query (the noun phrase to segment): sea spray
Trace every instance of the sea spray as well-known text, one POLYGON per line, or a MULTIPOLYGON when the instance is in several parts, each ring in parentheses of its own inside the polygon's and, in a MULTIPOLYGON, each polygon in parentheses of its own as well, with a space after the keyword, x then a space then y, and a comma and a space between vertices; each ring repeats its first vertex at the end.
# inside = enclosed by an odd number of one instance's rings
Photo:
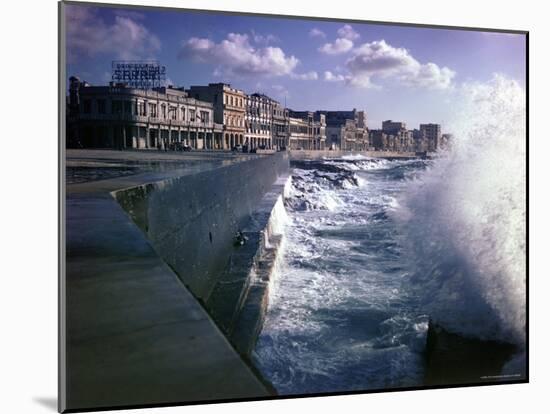
POLYGON ((447 330, 467 336, 490 340, 512 342, 521 347, 525 344, 526 280, 526 165, 525 94, 517 83, 497 75, 487 84, 467 84, 460 92, 460 111, 450 128, 454 135, 450 150, 440 154, 431 167, 410 184, 400 199, 393 215, 403 227, 414 264, 414 274, 411 278, 412 286, 420 292, 422 310, 447 330))
MULTIPOLYGON (((284 250, 286 245, 285 240, 285 233, 286 227, 290 222, 290 218, 285 208, 284 202, 285 198, 290 197, 292 190, 292 183, 291 176, 286 178, 286 179, 283 189, 283 193, 278 197, 271 214, 266 230, 267 234, 265 238, 267 243, 269 244, 269 238, 275 236, 278 240, 277 252, 272 266, 271 275, 268 282, 268 303, 272 303, 275 298, 274 294, 282 267, 284 266, 284 262, 282 258, 284 250)), ((269 245, 265 247, 274 247, 269 245)))

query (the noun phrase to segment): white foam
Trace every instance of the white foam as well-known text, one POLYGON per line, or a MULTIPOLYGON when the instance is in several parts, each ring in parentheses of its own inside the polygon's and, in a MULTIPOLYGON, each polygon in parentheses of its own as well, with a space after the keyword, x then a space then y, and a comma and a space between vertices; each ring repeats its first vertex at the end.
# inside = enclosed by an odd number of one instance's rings
POLYGON ((455 136, 451 150, 441 154, 432 167, 411 184, 396 209, 396 215, 405 229, 416 266, 415 284, 423 293, 425 310, 430 316, 449 330, 471 336, 523 344, 525 340, 526 218, 526 166, 525 95, 519 84, 496 75, 488 84, 469 84, 462 92, 462 109, 451 129, 455 136))

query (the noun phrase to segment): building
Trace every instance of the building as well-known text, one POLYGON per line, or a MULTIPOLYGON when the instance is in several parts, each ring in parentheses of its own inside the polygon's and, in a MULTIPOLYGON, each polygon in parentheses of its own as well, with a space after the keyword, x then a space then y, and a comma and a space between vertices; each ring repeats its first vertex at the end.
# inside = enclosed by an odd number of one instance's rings
POLYGON ((428 150, 428 142, 426 138, 424 137, 423 132, 419 129, 415 129, 411 132, 413 132, 414 146, 416 152, 427 152, 428 150))
POLYGON ((272 140, 274 148, 281 150, 289 147, 289 110, 275 100, 271 110, 273 110, 272 117, 273 122, 272 135, 272 140))
POLYGON ((318 111, 315 113, 324 114, 326 118, 326 125, 327 147, 331 149, 337 149, 354 151, 367 150, 369 146, 369 141, 368 130, 366 124, 366 116, 365 111, 358 111, 355 108, 351 111, 318 111))
POLYGON ((243 145, 245 141, 245 116, 246 96, 244 92, 229 85, 224 83, 211 83, 206 86, 191 86, 188 92, 194 98, 209 102, 213 104, 214 112, 214 122, 223 125, 223 149, 231 149, 237 145, 243 145))
POLYGON ((407 152, 415 152, 415 143, 413 135, 413 131, 403 129, 399 130, 395 135, 394 147, 394 151, 407 152))
POLYGON ((414 132, 407 129, 405 122, 397 121, 387 120, 382 122, 382 131, 386 136, 386 144, 384 148, 386 150, 398 152, 412 152, 416 151, 416 143, 414 137, 414 132))
POLYGON ((389 120, 387 120, 382 122, 382 131, 387 134, 393 135, 397 135, 398 131, 406 130, 406 123, 404 122, 395 121, 389 120))
POLYGON ((68 147, 91 148, 136 148, 145 149, 150 148, 163 149, 185 144, 197 149, 222 149, 222 125, 214 122, 214 109, 211 103, 192 98, 183 89, 163 87, 147 90, 133 88, 121 83, 111 83, 107 86, 93 86, 74 77, 70 78, 67 124, 67 143, 68 147))
POLYGON ((321 150, 326 149, 326 115, 319 113, 314 113, 314 122, 313 135, 314 149, 321 150))
POLYGON ((313 139, 312 123, 313 125, 313 113, 309 112, 305 117, 294 111, 289 110, 288 139, 288 144, 286 147, 293 150, 310 149, 311 142, 313 139))
POLYGON ((369 130, 369 136, 370 146, 374 148, 377 151, 381 151, 385 150, 389 148, 389 135, 385 133, 381 128, 376 130, 369 130))
POLYGON ((319 114, 309 111, 297 111, 289 110, 288 133, 288 149, 299 150, 299 149, 308 150, 319 150, 325 148, 326 136, 326 123, 324 114, 319 114))
POLYGON ((441 141, 441 125, 429 123, 430 124, 420 124, 420 133, 423 139, 425 139, 427 142, 428 151, 432 152, 436 151, 440 147, 441 141))
POLYGON ((279 103, 264 94, 255 93, 246 96, 245 127, 245 145, 252 149, 254 148, 271 149, 273 146, 273 140, 274 124, 273 122, 274 106, 279 103))

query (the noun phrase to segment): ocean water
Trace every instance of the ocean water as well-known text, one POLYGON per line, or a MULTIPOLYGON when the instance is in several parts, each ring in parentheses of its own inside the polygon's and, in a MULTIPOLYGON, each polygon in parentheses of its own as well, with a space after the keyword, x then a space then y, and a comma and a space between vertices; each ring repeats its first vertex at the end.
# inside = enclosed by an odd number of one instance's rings
POLYGON ((449 331, 469 337, 510 342, 518 346, 518 352, 503 370, 516 373, 524 368, 526 255, 525 236, 525 100, 519 85, 496 76, 489 84, 467 86, 461 93, 462 104, 453 128, 455 139, 452 147, 431 160, 383 160, 356 156, 296 163, 277 214, 277 225, 284 236, 272 283, 266 320, 253 354, 254 363, 281 394, 293 394, 382 389, 423 385, 424 366, 423 353, 430 318, 449 331))
POLYGON ((283 245, 271 291, 270 302, 265 324, 256 346, 254 358, 262 371, 281 394, 355 390, 415 385, 422 379, 422 352, 427 330, 427 316, 417 311, 418 297, 410 294, 403 283, 411 271, 402 261, 403 235, 388 213, 396 207, 398 195, 403 192, 408 179, 427 168, 427 161, 393 161, 358 159, 335 159, 307 162, 294 170, 285 199, 286 220, 283 245))

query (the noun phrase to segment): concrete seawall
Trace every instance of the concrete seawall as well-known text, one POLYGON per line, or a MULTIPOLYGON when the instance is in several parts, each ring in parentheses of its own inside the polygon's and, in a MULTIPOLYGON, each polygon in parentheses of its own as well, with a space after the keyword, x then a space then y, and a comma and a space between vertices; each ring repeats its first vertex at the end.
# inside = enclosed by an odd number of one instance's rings
POLYGON ((288 156, 282 152, 266 157, 258 158, 219 169, 164 180, 114 192, 116 199, 145 233, 161 257, 177 272, 181 279, 191 290, 195 296, 206 303, 221 274, 227 267, 233 253, 238 250, 233 243, 236 232, 243 229, 265 194, 269 191, 279 176, 288 174, 288 156))
POLYGON ((282 194, 284 185, 288 177, 289 163, 288 154, 282 152, 221 168, 147 184, 117 191, 112 193, 120 204, 146 235, 158 253, 202 304, 243 357, 248 358, 261 328, 267 304, 267 284, 273 264, 277 254, 278 236, 269 231, 269 223, 275 204, 282 194), (235 245, 235 235, 239 231, 248 239, 244 245, 235 245))
MULTIPOLYGON (((67 400, 61 402, 62 409, 70 409, 265 397, 273 395, 274 391, 241 356, 249 352, 261 327, 267 292, 265 281, 276 254, 277 234, 268 230, 273 208, 280 195, 288 170, 288 153, 249 157, 224 155, 222 160, 184 164, 180 170, 177 164, 198 155, 182 155, 182 161, 176 155, 105 152, 93 155, 111 175, 110 165, 122 163, 116 157, 136 158, 173 157, 175 165, 170 168, 90 182, 80 182, 67 186, 66 219, 66 304, 68 319, 65 345, 67 353, 67 400), (250 239, 244 246, 235 246, 233 236, 238 229, 250 239), (230 322, 224 325, 223 315, 231 315, 230 322)), ((67 159, 78 165, 89 152, 83 151, 67 159)), ((86 158, 84 164, 88 166, 93 162, 86 158)))

